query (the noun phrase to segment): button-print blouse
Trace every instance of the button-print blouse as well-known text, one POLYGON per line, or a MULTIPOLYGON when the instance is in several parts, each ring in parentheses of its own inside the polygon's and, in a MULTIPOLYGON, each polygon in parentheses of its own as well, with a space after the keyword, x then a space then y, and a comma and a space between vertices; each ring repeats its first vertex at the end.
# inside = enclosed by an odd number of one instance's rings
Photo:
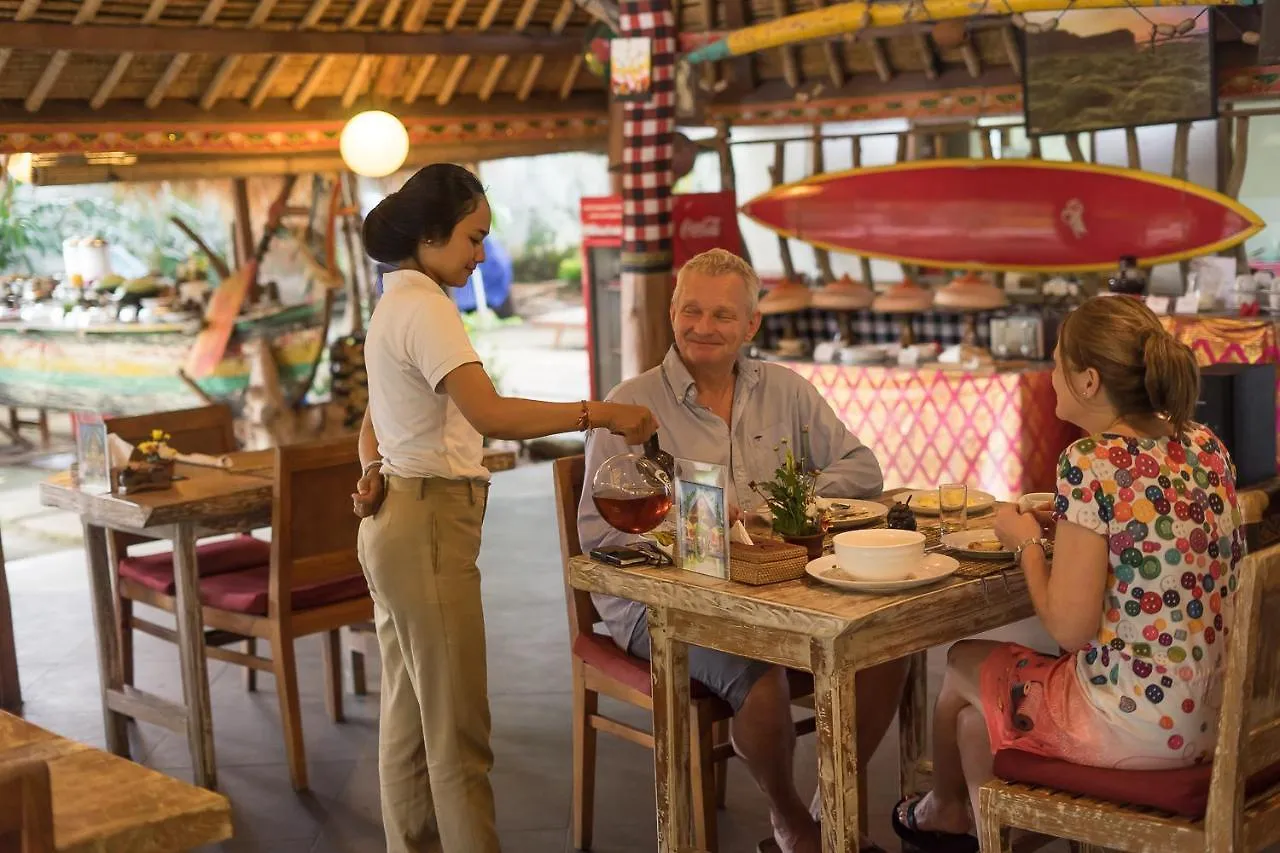
POLYGON ((1236 567, 1245 550, 1231 461, 1224 447, 1208 428, 1192 424, 1182 438, 1142 439, 1106 433, 1073 443, 1060 458, 1056 515, 1107 537, 1110 563, 1099 635, 1076 655, 1076 672, 1085 693, 1105 718, 1150 746, 1171 751, 1188 764, 1210 759, 1216 740, 1216 716, 1225 661, 1225 637, 1231 624, 1231 595, 1237 586, 1236 567))

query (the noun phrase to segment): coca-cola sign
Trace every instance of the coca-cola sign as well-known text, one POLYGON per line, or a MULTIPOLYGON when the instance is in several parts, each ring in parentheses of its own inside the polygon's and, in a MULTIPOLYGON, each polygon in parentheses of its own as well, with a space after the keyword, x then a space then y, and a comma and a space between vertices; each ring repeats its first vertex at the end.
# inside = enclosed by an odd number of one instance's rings
POLYGON ((717 193, 679 194, 673 197, 674 232, 673 263, 676 270, 695 255, 713 248, 721 248, 737 254, 741 254, 741 237, 738 228, 736 202, 732 192, 717 193))

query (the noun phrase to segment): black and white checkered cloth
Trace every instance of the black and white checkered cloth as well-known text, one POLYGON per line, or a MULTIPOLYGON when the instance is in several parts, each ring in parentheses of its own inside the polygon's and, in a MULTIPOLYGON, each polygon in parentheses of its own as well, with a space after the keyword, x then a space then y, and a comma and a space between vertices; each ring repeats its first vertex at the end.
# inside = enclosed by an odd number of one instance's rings
MULTIPOLYGON (((900 315, 873 312, 868 310, 853 312, 841 312, 812 308, 801 312, 766 316, 757 340, 762 349, 775 349, 777 342, 787 335, 788 324, 794 324, 796 337, 808 341, 810 348, 817 343, 833 340, 841 331, 840 315, 849 314, 855 341, 845 343, 872 344, 896 343, 900 337, 900 315)), ((960 313, 929 311, 911 315, 911 322, 915 340, 919 343, 935 342, 945 347, 961 343, 966 317, 960 313)), ((990 342, 990 320, 998 312, 977 312, 976 317, 977 345, 986 348, 990 342)))

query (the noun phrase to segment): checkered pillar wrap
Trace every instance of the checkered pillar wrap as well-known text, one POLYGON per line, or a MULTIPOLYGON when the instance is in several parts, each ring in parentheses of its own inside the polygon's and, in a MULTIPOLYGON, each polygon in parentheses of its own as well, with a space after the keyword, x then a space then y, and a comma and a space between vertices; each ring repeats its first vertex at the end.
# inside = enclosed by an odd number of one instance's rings
POLYGON ((674 180, 672 165, 676 110, 675 103, 675 63, 677 46, 674 14, 669 0, 624 0, 620 7, 620 27, 622 37, 649 37, 652 45, 652 82, 649 100, 624 104, 624 138, 622 184, 623 212, 622 260, 623 274, 670 273, 673 239, 672 192, 674 180))

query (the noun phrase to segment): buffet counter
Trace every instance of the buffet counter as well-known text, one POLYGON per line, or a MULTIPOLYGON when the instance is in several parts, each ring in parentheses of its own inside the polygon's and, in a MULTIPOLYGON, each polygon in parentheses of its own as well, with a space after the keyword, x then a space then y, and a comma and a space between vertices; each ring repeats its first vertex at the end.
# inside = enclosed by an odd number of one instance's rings
POLYGON ((821 392, 852 432, 875 451, 883 469, 886 488, 905 486, 931 489, 944 482, 963 482, 1005 501, 1027 492, 1053 490, 1056 478, 1056 464, 1062 450, 1080 435, 1077 428, 1056 418, 1051 364, 1010 363, 969 371, 942 367, 854 366, 795 361, 778 361, 810 381, 821 392))

